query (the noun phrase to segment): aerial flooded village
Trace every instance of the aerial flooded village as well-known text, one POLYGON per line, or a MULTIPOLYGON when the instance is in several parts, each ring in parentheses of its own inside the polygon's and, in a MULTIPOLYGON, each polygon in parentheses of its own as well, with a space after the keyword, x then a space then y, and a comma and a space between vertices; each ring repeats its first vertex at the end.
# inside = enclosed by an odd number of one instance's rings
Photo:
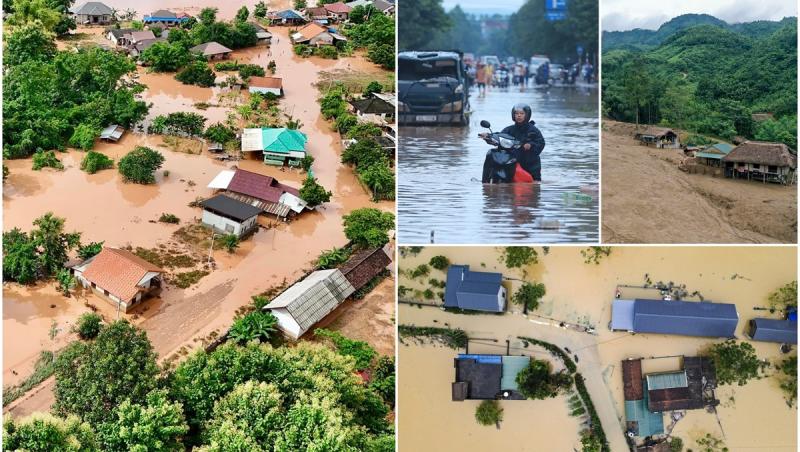
POLYGON ((796 248, 612 247, 426 247, 399 247, 398 281, 400 450, 416 450, 426 444, 469 450, 484 450, 501 447, 519 451, 518 443, 546 436, 548 450, 619 451, 645 452, 656 451, 790 450, 797 447, 797 266, 796 248))
POLYGON ((394 450, 394 151, 394 2, 363 0, 314 5, 303 0, 258 2, 40 2, 17 0, 4 4, 3 157, 4 450, 394 450), (35 441, 44 432, 54 432, 44 444, 35 441))

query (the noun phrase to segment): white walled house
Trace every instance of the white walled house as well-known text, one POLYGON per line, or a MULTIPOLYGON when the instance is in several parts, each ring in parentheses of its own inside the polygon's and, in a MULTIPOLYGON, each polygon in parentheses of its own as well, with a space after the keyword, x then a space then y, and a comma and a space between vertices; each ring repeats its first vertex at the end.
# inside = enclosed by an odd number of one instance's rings
POLYGON ((277 77, 263 77, 253 76, 249 78, 248 86, 248 90, 251 94, 257 92, 262 94, 271 93, 279 97, 283 96, 282 79, 277 77))
POLYGON ((227 234, 234 234, 238 237, 245 235, 257 228, 257 218, 261 211, 261 209, 221 194, 220 194, 202 202, 203 209, 202 223, 212 228, 216 231, 227 234))
POLYGON ((155 295, 160 292, 162 283, 161 278, 163 270, 126 250, 106 247, 98 254, 71 268, 76 280, 85 288, 91 288, 94 292, 110 301, 119 307, 122 311, 127 312, 134 306, 139 304, 150 295, 155 295))

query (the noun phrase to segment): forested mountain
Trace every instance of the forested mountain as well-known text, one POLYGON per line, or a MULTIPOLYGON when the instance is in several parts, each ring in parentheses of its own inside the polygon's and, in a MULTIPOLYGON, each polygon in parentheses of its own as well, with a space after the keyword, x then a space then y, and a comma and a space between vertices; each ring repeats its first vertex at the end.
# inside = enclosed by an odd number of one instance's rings
POLYGON ((658 30, 636 29, 625 31, 604 31, 602 35, 603 52, 619 48, 629 48, 648 49, 660 45, 663 41, 677 32, 698 25, 713 25, 753 37, 758 37, 771 34, 780 28, 792 22, 796 22, 796 18, 792 17, 777 21, 758 21, 746 23, 729 24, 722 20, 707 14, 685 14, 674 18, 661 25, 658 30))
POLYGON ((603 52, 603 113, 614 120, 666 125, 730 140, 737 135, 755 139, 784 142, 796 150, 797 56, 797 24, 793 19, 780 22, 759 22, 734 26, 698 25, 680 30, 663 39, 659 46, 648 49, 620 48, 603 52), (775 118, 759 122, 752 119, 752 113, 771 113, 775 118))

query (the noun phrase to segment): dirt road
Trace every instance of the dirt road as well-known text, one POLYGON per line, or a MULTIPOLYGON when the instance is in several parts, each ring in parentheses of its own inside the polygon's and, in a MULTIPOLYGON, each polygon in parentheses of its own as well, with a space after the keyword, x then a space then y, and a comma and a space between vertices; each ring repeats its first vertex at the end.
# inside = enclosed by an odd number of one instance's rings
POLYGON ((602 241, 610 243, 794 243, 797 239, 797 187, 727 179, 699 174, 688 174, 678 169, 678 163, 682 157, 682 151, 673 149, 656 149, 637 145, 633 138, 633 125, 604 120, 602 137, 602 241))

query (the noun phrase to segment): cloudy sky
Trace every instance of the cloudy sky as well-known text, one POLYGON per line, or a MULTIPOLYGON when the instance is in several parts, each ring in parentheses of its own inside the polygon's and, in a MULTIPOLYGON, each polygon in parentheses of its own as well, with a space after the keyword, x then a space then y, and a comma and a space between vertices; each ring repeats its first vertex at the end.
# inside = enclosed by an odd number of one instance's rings
POLYGON ((602 29, 608 31, 630 30, 635 28, 656 29, 662 24, 672 18, 687 13, 703 13, 712 15, 729 23, 749 22, 756 20, 781 20, 784 16, 797 16, 797 3, 793 0, 672 0, 666 2, 661 0, 601 0, 601 7, 602 29))
POLYGON ((504 14, 511 14, 517 11, 525 2, 524 0, 495 0, 491 1, 483 0, 443 0, 443 7, 448 11, 458 4, 462 9, 469 13, 476 14, 491 14, 495 13, 504 14))

